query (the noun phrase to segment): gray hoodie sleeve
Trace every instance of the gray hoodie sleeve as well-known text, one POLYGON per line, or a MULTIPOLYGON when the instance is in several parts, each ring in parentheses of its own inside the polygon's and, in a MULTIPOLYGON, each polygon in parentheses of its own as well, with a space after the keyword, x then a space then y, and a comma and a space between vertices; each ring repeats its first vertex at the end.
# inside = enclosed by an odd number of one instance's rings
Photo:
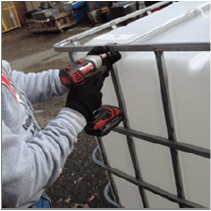
POLYGON ((37 132, 35 135, 25 142, 20 135, 12 133, 3 120, 2 123, 2 199, 4 203, 4 206, 13 207, 20 207, 24 204, 36 202, 35 196, 38 195, 39 191, 53 183, 58 178, 65 163, 67 157, 73 149, 73 145, 77 140, 78 133, 82 130, 86 123, 84 117, 75 111, 68 108, 63 108, 55 119, 50 122, 49 123, 44 130, 37 132))
POLYGON ((64 87, 61 83, 59 79, 59 70, 57 69, 54 70, 52 69, 38 73, 30 73, 26 74, 15 70, 11 71, 11 68, 9 63, 5 61, 3 61, 3 65, 8 67, 7 68, 8 72, 15 82, 21 89, 26 95, 31 103, 41 102, 45 101, 49 101, 51 100, 53 96, 60 96, 69 91, 68 90, 65 86, 64 87))

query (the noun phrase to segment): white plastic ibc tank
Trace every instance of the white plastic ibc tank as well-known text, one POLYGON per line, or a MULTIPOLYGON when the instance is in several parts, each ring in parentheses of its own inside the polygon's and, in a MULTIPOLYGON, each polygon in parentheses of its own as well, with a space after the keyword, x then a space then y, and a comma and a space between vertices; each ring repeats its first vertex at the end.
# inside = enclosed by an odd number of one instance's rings
MULTIPOLYGON (((164 54, 167 71, 170 98, 176 135, 178 142, 190 144, 210 149, 210 52, 165 52, 164 54)), ((101 45, 114 42, 116 43, 133 44, 184 43, 197 42, 202 43, 210 41, 210 11, 209 2, 193 1, 185 1, 175 3, 163 9, 123 27, 117 29, 97 37, 84 45, 101 45), (197 14, 194 18, 189 18, 188 14, 194 10, 197 14)), ((121 52, 122 58, 116 65, 125 100, 131 128, 142 132, 166 138, 168 139, 161 97, 159 79, 155 56, 153 52, 121 52)), ((144 181, 176 195, 177 194, 171 158, 170 149, 164 146, 147 142, 146 141, 134 138, 136 150, 141 171, 144 181)), ((185 198, 193 202, 198 203, 206 207, 210 207, 210 159, 205 158, 192 154, 178 151, 184 189, 185 198)), ((103 142, 110 165, 134 177, 135 176, 125 136, 112 132, 103 138, 103 142)), ((113 176, 118 192, 121 204, 127 208, 143 208, 138 188, 139 187, 116 176, 113 176)), ((178 204, 161 197, 146 190, 150 208, 179 208, 178 204)), ((103 90, 103 103, 118 106, 116 97, 111 78, 107 78, 103 90)), ((77 58, 83 57, 84 53, 78 53, 77 58)))

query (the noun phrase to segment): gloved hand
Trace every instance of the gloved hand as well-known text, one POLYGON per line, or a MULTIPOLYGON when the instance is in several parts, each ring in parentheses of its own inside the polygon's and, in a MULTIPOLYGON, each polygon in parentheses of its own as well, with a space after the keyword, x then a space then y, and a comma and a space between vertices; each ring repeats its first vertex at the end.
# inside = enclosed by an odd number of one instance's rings
POLYGON ((96 71, 96 73, 91 77, 83 84, 79 86, 74 90, 71 92, 69 92, 66 103, 66 107, 73 109, 81 113, 86 119, 88 121, 91 116, 92 118, 93 111, 97 110, 101 107, 102 101, 102 94, 100 91, 103 85, 103 81, 101 75, 101 71, 96 71))
POLYGON ((109 70, 111 70, 113 64, 119 60, 121 59, 121 54, 118 52, 111 52, 107 46, 96 46, 98 47, 94 47, 87 55, 96 55, 105 54, 105 52, 108 56, 107 58, 103 59, 103 63, 102 65, 107 67, 108 71, 104 72, 103 78, 104 76, 104 78, 108 76, 109 74, 109 70))

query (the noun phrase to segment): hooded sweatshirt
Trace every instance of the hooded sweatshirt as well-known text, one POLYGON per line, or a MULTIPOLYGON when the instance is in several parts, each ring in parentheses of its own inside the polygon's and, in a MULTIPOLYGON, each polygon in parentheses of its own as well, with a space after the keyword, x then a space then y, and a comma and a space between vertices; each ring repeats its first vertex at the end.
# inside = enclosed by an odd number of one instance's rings
POLYGON ((60 174, 67 158, 72 151, 75 143, 77 142, 77 136, 82 130, 86 124, 85 118, 78 112, 69 108, 62 108, 56 118, 49 122, 47 126, 42 131, 35 120, 33 108, 31 104, 37 102, 50 101, 53 96, 60 96, 69 90, 59 82, 59 70, 50 70, 39 73, 31 73, 25 74, 22 72, 12 71, 9 63, 3 60, 2 63, 2 206, 13 208, 26 208, 37 202, 43 193, 45 188, 53 184, 60 174))

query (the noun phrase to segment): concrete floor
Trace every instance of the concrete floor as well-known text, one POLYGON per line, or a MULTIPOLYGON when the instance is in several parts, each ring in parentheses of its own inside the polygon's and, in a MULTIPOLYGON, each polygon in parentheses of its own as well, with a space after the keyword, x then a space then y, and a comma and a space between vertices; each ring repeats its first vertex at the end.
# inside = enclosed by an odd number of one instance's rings
MULTIPOLYGON (((99 167, 92 161, 91 156, 94 149, 97 145, 96 141, 92 136, 88 136, 83 132, 78 136, 78 141, 72 154, 68 158, 63 171, 55 183, 46 191, 52 200, 53 208, 71 208, 76 207, 107 208, 114 208, 111 204, 106 201, 103 195, 103 190, 108 181, 104 170, 99 167)), ((12 69, 22 71, 26 73, 31 72, 38 72, 49 69, 59 69, 67 66, 70 62, 68 54, 64 53, 55 52, 52 46, 56 43, 75 34, 80 33, 92 27, 88 24, 84 23, 66 30, 62 33, 60 32, 36 34, 31 33, 24 27, 2 34, 2 59, 9 61, 11 65, 12 69)), ((37 115, 37 120, 42 129, 45 127, 51 119, 53 119, 64 105, 66 100, 66 95, 61 97, 55 97, 51 102, 37 103, 33 105, 37 115)))

